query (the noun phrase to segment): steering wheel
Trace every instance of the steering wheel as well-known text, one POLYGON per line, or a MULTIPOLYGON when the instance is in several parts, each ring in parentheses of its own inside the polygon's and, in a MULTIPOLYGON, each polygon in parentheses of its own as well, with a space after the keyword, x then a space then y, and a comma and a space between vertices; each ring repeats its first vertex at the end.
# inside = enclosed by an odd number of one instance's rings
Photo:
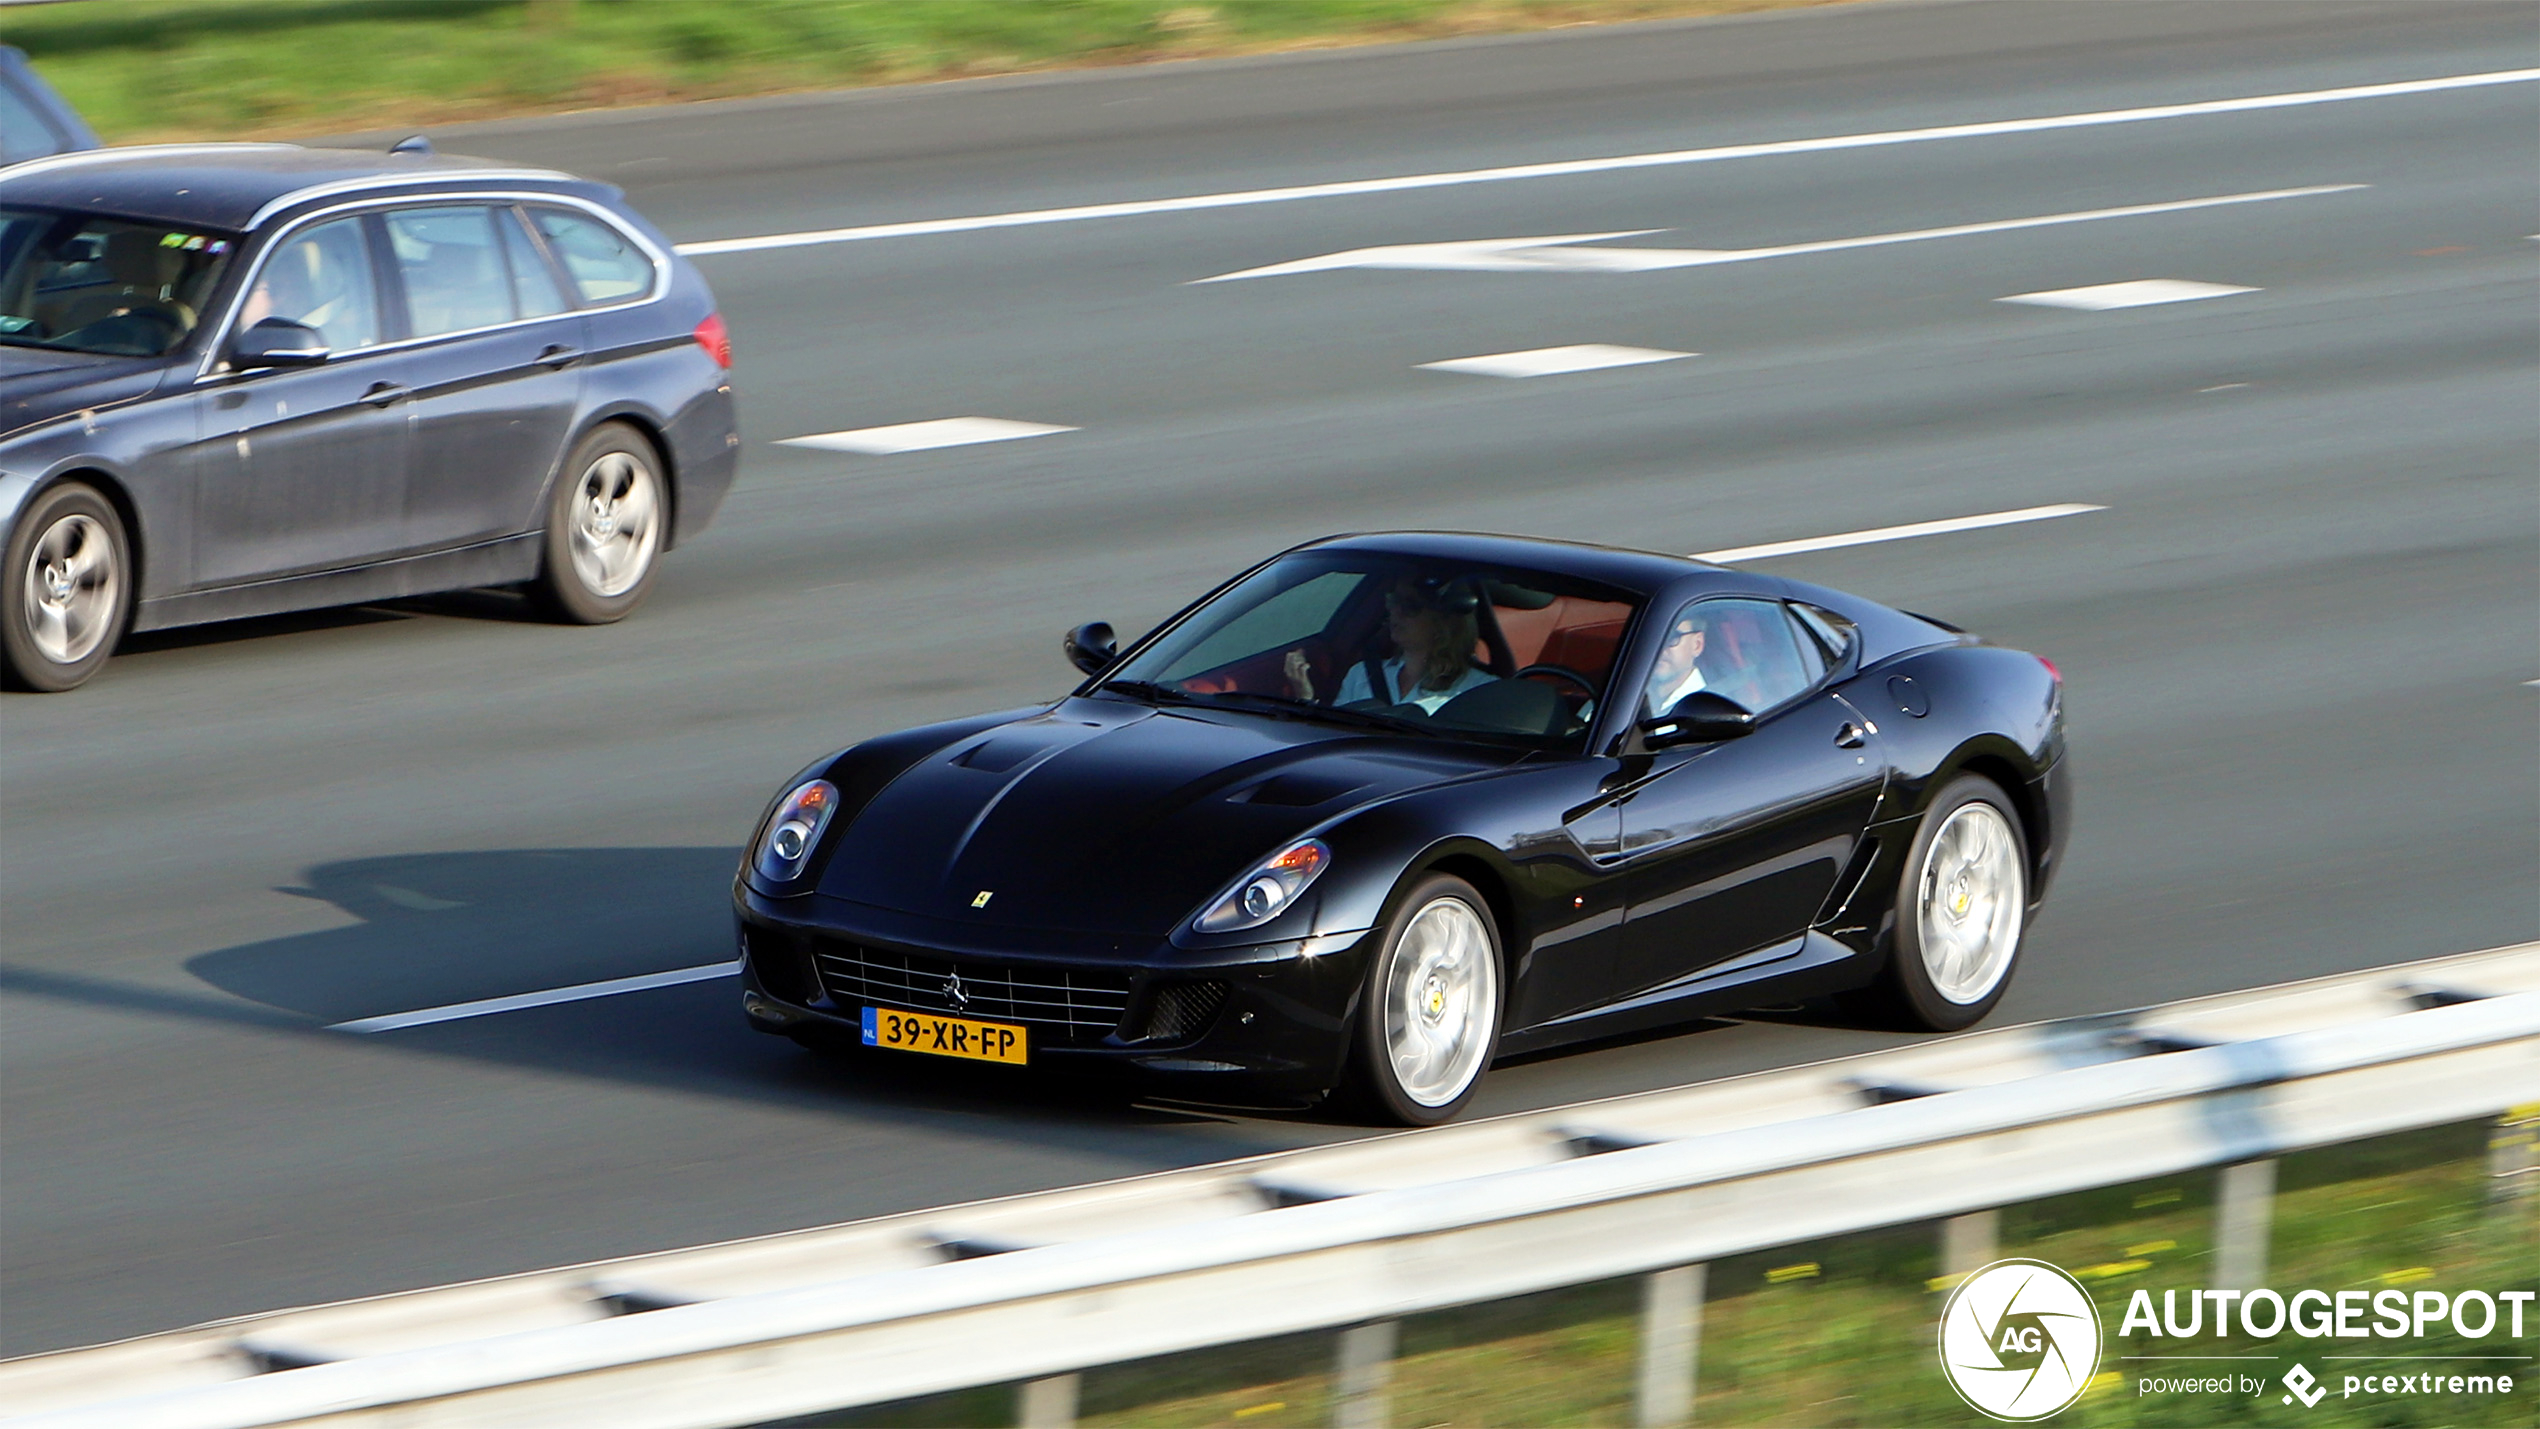
POLYGON ((1574 684, 1585 699, 1594 699, 1598 690, 1595 683, 1582 674, 1567 667, 1549 664, 1534 664, 1519 669, 1510 677, 1520 679, 1535 675, 1545 675, 1574 684))

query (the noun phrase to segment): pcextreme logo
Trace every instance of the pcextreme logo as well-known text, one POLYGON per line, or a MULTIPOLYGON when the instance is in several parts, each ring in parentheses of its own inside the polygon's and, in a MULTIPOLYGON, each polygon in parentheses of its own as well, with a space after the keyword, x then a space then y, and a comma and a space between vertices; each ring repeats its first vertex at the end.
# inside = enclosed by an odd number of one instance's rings
POLYGON ((2034 1259, 2006 1259, 1989 1264, 1969 1275, 1952 1291, 1941 1316, 1938 1350, 1943 1370, 1954 1390, 1973 1408, 1993 1419, 2027 1423, 2051 1417, 2074 1403, 2093 1380, 2100 1354, 2101 1327, 2094 1303, 2080 1283, 2060 1268, 2034 1259))

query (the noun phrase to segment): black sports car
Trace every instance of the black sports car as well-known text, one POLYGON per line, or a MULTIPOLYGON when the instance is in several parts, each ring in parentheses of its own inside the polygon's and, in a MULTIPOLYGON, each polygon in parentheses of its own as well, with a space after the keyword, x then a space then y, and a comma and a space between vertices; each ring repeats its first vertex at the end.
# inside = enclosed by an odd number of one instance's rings
POLYGON ((786 785, 755 831, 735 885, 748 1016, 755 1027, 801 1039, 1037 1066, 1111 1064, 1168 1080, 1171 1096, 1216 1103, 1307 1103, 1339 1090, 1368 1115, 1419 1125, 1454 1116, 1495 1056, 1799 997, 1851 992, 1903 1025, 1955 1030, 2000 999, 2068 828, 2059 673, 2045 659, 1985 644, 1953 627, 1820 587, 1664 555, 1538 540, 1428 533, 1337 538, 1288 551, 1241 575, 1118 654, 1108 625, 1081 625, 1064 643, 1088 681, 1056 704, 919 727, 824 757, 786 785))

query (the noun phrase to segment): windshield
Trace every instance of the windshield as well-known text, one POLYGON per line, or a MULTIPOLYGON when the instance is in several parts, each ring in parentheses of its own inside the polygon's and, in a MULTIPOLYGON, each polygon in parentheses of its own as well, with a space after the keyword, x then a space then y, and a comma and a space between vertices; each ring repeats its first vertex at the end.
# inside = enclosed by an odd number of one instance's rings
POLYGON ((1276 561, 1221 594, 1111 673, 1102 688, 1161 702, 1217 705, 1381 725, 1424 733, 1511 738, 1546 747, 1577 749, 1603 699, 1621 641, 1639 602, 1622 592, 1548 574, 1419 558, 1352 552, 1308 552, 1276 561))
POLYGON ((0 343, 112 355, 153 356, 172 351, 187 340, 237 241, 233 237, 113 218, 0 208, 0 343))

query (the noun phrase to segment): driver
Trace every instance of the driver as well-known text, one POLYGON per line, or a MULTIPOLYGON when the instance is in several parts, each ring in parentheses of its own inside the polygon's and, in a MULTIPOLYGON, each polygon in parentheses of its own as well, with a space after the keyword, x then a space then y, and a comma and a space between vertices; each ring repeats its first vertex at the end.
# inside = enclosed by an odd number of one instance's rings
MULTIPOLYGON (((1343 706, 1369 702, 1414 705, 1431 714, 1457 695, 1498 678, 1473 663, 1473 653, 1480 642, 1476 595, 1453 585, 1403 577, 1391 582, 1386 592, 1387 631, 1398 654, 1381 662, 1371 658, 1351 668, 1344 676, 1332 703, 1343 706)), ((1316 699, 1312 675, 1304 650, 1295 648, 1285 658, 1284 670, 1296 698, 1310 702, 1316 699)))

